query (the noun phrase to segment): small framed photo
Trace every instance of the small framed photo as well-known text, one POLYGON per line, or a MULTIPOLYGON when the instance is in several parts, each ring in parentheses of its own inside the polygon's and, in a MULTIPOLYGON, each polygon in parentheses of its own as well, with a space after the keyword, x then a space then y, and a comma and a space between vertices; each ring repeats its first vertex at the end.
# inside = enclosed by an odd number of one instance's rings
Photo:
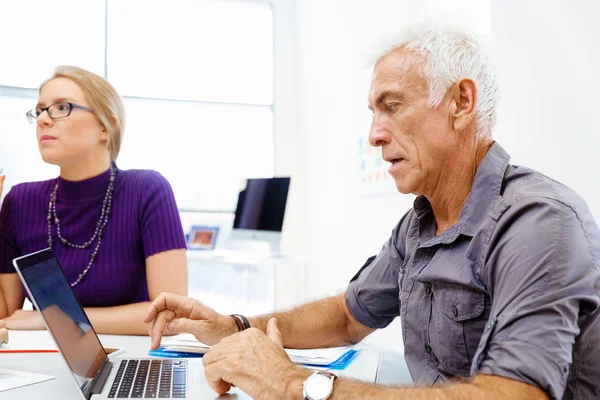
POLYGON ((219 227, 211 226, 193 226, 190 231, 188 242, 188 249, 206 250, 210 250, 215 248, 216 243, 219 230, 219 227))

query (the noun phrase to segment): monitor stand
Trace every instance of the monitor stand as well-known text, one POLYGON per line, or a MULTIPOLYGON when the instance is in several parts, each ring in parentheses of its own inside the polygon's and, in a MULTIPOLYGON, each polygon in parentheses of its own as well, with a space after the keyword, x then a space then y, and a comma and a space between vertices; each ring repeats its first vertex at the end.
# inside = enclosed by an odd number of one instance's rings
POLYGON ((228 250, 258 254, 272 256, 276 256, 281 254, 280 244, 281 232, 265 231, 241 229, 233 229, 230 236, 227 241, 225 248, 228 250))

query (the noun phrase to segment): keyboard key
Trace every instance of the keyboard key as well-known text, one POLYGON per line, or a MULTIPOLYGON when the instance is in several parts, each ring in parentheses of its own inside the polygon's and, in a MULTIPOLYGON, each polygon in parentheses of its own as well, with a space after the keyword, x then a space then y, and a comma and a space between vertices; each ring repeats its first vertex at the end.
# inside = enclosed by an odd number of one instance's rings
POLYGON ((186 383, 186 379, 185 372, 176 372, 174 373, 173 384, 176 385, 183 385, 186 383))

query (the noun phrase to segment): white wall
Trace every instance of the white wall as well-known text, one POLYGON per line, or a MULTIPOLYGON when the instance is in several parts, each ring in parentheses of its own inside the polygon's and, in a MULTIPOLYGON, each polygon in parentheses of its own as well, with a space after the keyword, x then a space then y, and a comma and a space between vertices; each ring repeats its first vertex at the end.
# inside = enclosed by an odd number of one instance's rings
POLYGON ((598 120, 600 85, 600 2, 593 0, 538 0, 522 1, 511 0, 492 3, 492 27, 495 38, 497 58, 496 62, 501 81, 502 91, 497 139, 512 154, 512 162, 529 166, 569 186, 581 194, 588 203, 596 219, 600 220, 600 185, 596 176, 600 147, 600 130, 598 120))
MULTIPOLYGON (((287 170, 305 186, 292 197, 297 206, 288 213, 288 220, 298 221, 304 236, 301 242, 293 238, 296 225, 286 224, 285 234, 290 239, 288 247, 310 257, 308 296, 317 298, 343 291, 348 281, 367 257, 377 252, 399 219, 412 205, 412 196, 393 194, 377 197, 359 195, 356 162, 356 135, 368 134, 370 117, 366 108, 368 86, 364 81, 365 65, 381 40, 390 38, 405 25, 420 20, 426 16, 467 23, 482 35, 498 67, 503 94, 496 138, 513 155, 513 162, 531 166, 571 186, 586 198, 596 216, 600 218, 600 191, 594 177, 596 153, 600 150, 600 133, 594 121, 600 84, 596 71, 600 71, 600 29, 595 19, 600 13, 600 2, 556 0, 548 1, 469 1, 451 2, 428 0, 413 1, 395 0, 298 0, 296 6, 297 86, 298 94, 296 118, 297 137, 281 138, 277 151, 276 169, 285 158, 287 170)), ((399 350, 399 320, 370 340, 380 345, 399 350)))

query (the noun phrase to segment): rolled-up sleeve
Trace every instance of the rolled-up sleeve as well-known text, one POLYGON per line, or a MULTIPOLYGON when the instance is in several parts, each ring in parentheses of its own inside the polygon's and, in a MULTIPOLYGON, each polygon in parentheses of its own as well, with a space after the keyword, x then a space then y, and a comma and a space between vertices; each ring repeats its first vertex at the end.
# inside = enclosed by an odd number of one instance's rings
POLYGON ((483 261, 481 274, 487 283, 492 301, 490 316, 473 361, 471 375, 479 373, 497 375, 531 384, 541 388, 553 399, 561 399, 565 390, 573 353, 573 345, 580 331, 578 323, 580 316, 595 311, 599 305, 599 275, 594 249, 599 245, 586 232, 585 225, 577 211, 559 201, 536 197, 531 197, 519 201, 506 209, 490 236, 488 258, 483 261))
POLYGON ((390 324, 399 313, 399 273, 404 260, 403 254, 396 244, 398 237, 401 223, 393 231, 389 240, 385 243, 377 256, 373 259, 367 260, 366 264, 352 280, 346 291, 346 303, 352 316, 360 323, 372 328, 382 328, 390 324))

